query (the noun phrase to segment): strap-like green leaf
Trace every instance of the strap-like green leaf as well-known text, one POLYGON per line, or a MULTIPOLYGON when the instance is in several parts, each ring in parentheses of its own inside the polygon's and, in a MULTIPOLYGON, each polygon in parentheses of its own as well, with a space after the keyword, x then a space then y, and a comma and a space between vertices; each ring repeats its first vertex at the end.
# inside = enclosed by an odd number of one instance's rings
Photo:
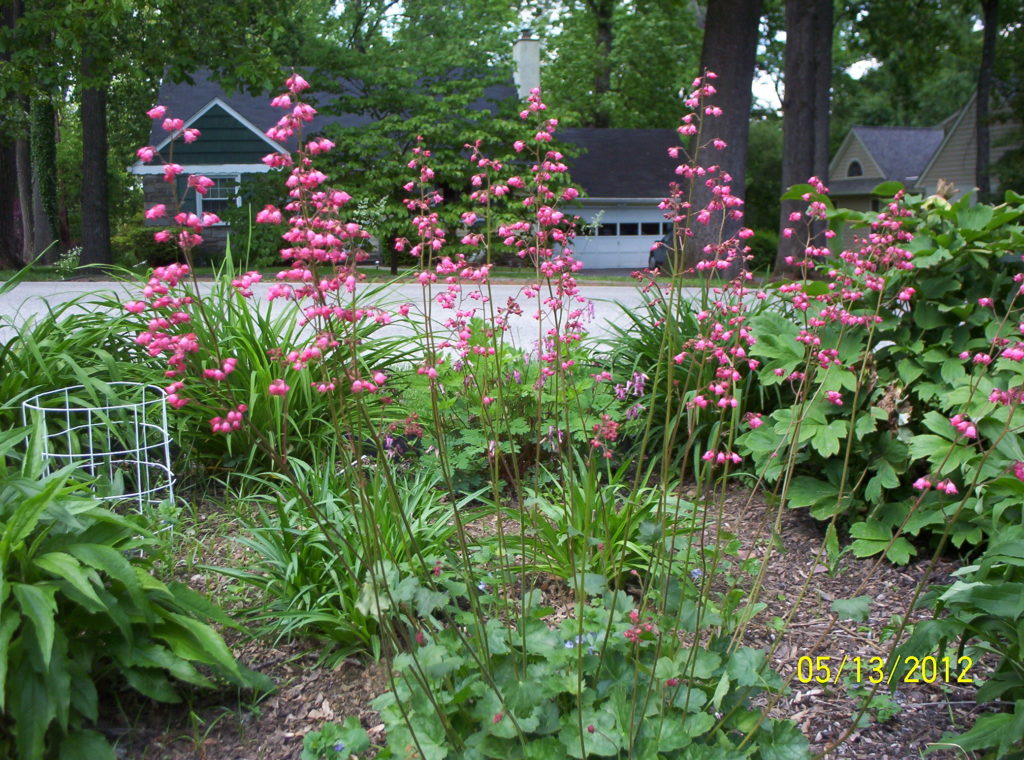
POLYGON ((24 615, 31 621, 36 634, 36 643, 42 658, 45 667, 49 668, 53 646, 55 626, 54 619, 56 612, 56 605, 55 596, 56 588, 52 586, 15 583, 11 587, 24 615))
MULTIPOLYGON (((98 596, 87 574, 83 570, 82 565, 75 558, 64 552, 51 552, 34 559, 34 566, 52 575, 56 578, 65 581, 84 597, 87 603, 83 605, 92 613, 104 611, 106 607, 98 596)), ((90 569, 89 573, 95 576, 90 569)))
POLYGON ((8 657, 9 645, 11 638, 21 621, 21 617, 11 609, 7 608, 0 615, 0 713, 5 709, 6 681, 8 666, 8 657))

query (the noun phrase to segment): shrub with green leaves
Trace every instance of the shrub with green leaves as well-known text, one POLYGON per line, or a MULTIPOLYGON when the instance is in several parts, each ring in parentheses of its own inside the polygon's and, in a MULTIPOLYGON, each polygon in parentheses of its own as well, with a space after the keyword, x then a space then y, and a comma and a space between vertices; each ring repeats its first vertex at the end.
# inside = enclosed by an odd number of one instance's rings
MULTIPOLYGON (((240 666, 219 634, 204 619, 231 625, 231 621, 200 595, 177 583, 164 584, 150 573, 146 550, 154 543, 138 521, 102 507, 67 469, 40 479, 38 452, 29 452, 19 473, 4 469, 0 458, 0 667, 0 754, 25 760, 55 756, 72 760, 113 760, 115 752, 94 727, 99 715, 99 692, 128 687, 163 703, 180 701, 175 681, 202 688, 228 682, 242 688, 270 689, 270 681, 240 666)), ((3 435, 0 450, 20 444, 24 431, 3 435)))
POLYGON ((1018 524, 1004 529, 992 539, 987 549, 977 562, 956 570, 957 580, 950 585, 935 587, 922 600, 922 604, 933 607, 937 618, 916 625, 910 638, 896 653, 905 661, 908 656, 936 658, 942 671, 948 664, 956 681, 969 683, 983 677, 976 695, 978 703, 1000 700, 1005 709, 994 714, 982 714, 967 733, 943 736, 943 742, 990 759, 1020 756, 1024 748, 1024 595, 1024 526, 1018 524), (982 657, 995 657, 994 671, 983 664, 982 657))
MULTIPOLYGON (((1008 254, 1024 244, 1020 219, 1024 212, 1020 196, 999 207, 970 206, 967 198, 952 204, 941 198, 900 198, 879 215, 829 212, 833 222, 856 220, 871 227, 861 245, 823 263, 831 281, 778 284, 782 307, 752 320, 759 339, 752 352, 765 363, 759 372, 761 386, 779 388, 781 404, 765 409, 764 424, 745 433, 738 441, 760 475, 773 485, 791 507, 809 508, 817 519, 839 518, 850 524, 853 552, 860 557, 883 553, 891 560, 903 564, 918 551, 906 536, 936 539, 947 531, 955 547, 971 548, 1021 516, 1014 466, 1023 459, 1020 420, 1014 417, 1024 381, 1018 332, 1020 262, 1008 254)), ((790 191, 826 208, 831 202, 808 185, 790 191)))

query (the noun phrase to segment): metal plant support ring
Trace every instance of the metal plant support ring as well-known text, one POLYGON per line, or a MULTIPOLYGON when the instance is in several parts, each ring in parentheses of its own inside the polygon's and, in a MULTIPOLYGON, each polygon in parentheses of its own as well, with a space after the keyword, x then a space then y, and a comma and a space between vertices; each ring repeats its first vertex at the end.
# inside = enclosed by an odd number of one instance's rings
POLYGON ((22 403, 22 423, 33 427, 42 438, 42 453, 46 473, 74 464, 95 480, 94 489, 98 497, 137 502, 138 509, 167 500, 173 502, 174 475, 171 469, 166 392, 159 386, 124 382, 113 382, 88 388, 79 385, 38 394, 22 403))

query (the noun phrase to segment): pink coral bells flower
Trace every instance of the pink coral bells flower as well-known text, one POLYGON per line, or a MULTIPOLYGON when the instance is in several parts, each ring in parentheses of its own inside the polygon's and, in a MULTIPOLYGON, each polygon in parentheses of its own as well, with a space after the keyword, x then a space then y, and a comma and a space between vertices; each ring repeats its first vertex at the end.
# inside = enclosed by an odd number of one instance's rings
POLYGON ((196 141, 201 135, 200 130, 193 128, 188 128, 183 131, 183 138, 185 143, 192 143, 196 141))
POLYGON ((994 304, 993 299, 987 297, 979 298, 977 302, 979 306, 987 308, 991 308, 994 304))
POLYGON ((150 118, 155 120, 163 118, 166 113, 166 107, 162 105, 157 105, 152 108, 145 113, 150 118))
POLYGON ((145 302, 137 301, 129 301, 124 304, 124 309, 131 313, 138 314, 142 313, 146 308, 145 302))
POLYGON ((167 118, 162 122, 161 126, 165 131, 172 132, 182 129, 184 122, 181 118, 167 118))
POLYGON ((282 397, 286 395, 291 388, 285 383, 283 379, 278 378, 271 382, 268 389, 268 393, 272 395, 282 396, 282 397))
POLYGON ((173 182, 175 177, 183 171, 183 169, 179 164, 169 163, 164 166, 163 171, 164 181, 169 182, 173 182))
POLYGON ((930 489, 932 485, 929 479, 924 477, 920 477, 913 484, 913 488, 920 491, 926 491, 930 489))
POLYGON ((1013 466, 1012 470, 1015 477, 1019 480, 1024 481, 1024 461, 1016 461, 1013 466))
POLYGON ((286 81, 286 86, 291 93, 296 94, 304 90, 309 88, 309 84, 303 77, 296 73, 293 73, 286 81))
POLYGON ((144 163, 147 163, 153 160, 157 152, 155 148, 151 146, 146 146, 138 149, 136 152, 137 157, 144 163))
POLYGON ((166 213, 166 206, 163 204, 157 204, 149 208, 145 213, 145 218, 150 220, 163 217, 166 213))
POLYGON ((949 480, 945 479, 936 484, 935 488, 940 491, 944 492, 949 495, 956 495, 958 491, 955 485, 949 480))
POLYGON ((913 288, 908 287, 901 290, 898 295, 896 299, 905 302, 910 301, 917 291, 913 288))

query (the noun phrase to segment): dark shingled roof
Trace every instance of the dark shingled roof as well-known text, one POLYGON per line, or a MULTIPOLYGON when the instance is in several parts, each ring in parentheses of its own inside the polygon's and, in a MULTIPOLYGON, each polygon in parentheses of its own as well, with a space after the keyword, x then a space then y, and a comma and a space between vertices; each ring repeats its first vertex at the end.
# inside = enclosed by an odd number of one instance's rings
POLYGON ((919 177, 942 142, 945 134, 941 128, 877 127, 854 126, 852 130, 865 146, 881 169, 886 180, 895 180, 910 184, 906 180, 919 177))
MULTIPOLYGON (((166 107, 168 116, 187 120, 212 100, 218 98, 241 115, 262 132, 272 127, 285 112, 270 105, 271 96, 284 91, 283 83, 275 92, 257 96, 241 93, 228 93, 211 79, 209 70, 200 70, 193 75, 194 84, 165 82, 161 85, 158 102, 166 107)), ((348 113, 337 115, 319 114, 305 128, 307 134, 317 134, 328 124, 359 128, 375 120, 369 115, 348 113)), ((472 104, 473 110, 495 109, 495 104, 515 96, 515 89, 510 85, 493 85, 486 88, 483 97, 472 104)), ((318 108, 335 100, 337 94, 307 90, 302 99, 318 108)), ((160 125, 160 121, 154 121, 150 137, 150 145, 157 145, 168 136, 160 125)), ((357 83, 350 80, 339 80, 338 85, 349 95, 358 95, 357 83)), ((287 148, 295 148, 291 143, 287 148)))
MULTIPOLYGON (((680 162, 668 156, 667 149, 680 143, 674 129, 620 129, 568 128, 557 131, 556 138, 580 146, 579 154, 568 160, 573 179, 590 197, 639 198, 662 198, 668 195, 669 182, 679 180, 674 170, 680 162)), ((270 106, 270 95, 253 96, 245 93, 227 93, 210 78, 210 72, 201 69, 193 75, 194 84, 165 82, 161 87, 158 102, 167 107, 168 116, 188 119, 215 98, 219 98, 262 132, 277 122, 284 111, 270 106)), ((328 124, 356 127, 371 123, 372 117, 360 114, 318 115, 307 127, 307 133, 315 134, 328 124)), ((475 110, 482 110, 508 98, 516 98, 512 86, 497 85, 487 88, 484 97, 472 105, 475 110)), ((319 92, 308 95, 304 98, 316 106, 331 102, 336 96, 330 93, 319 92)), ((168 135, 155 120, 150 138, 152 145, 159 145, 168 135)), ((356 94, 356 84, 350 81, 341 81, 350 94, 356 94)))
POLYGON ((567 160, 573 181, 582 187, 592 197, 637 198, 663 198, 667 196, 669 183, 678 180, 675 169, 681 161, 670 158, 667 152, 668 147, 680 145, 678 135, 674 129, 623 129, 567 128, 555 133, 558 139, 575 144, 581 148, 580 154, 567 160))

